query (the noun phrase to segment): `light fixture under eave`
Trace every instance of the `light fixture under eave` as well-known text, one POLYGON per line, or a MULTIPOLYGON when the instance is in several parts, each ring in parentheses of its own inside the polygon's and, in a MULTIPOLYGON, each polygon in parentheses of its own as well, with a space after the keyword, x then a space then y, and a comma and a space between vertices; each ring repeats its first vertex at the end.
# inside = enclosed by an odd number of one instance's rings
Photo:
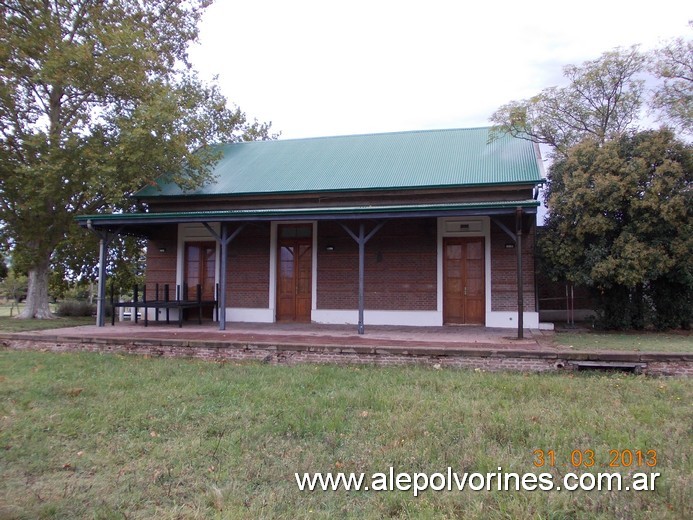
POLYGON ((335 249, 336 248, 332 245, 329 245, 325 247, 325 250, 329 252, 333 252, 335 249))
POLYGON ((505 249, 513 249, 515 248, 515 244, 513 243, 505 243, 505 249))
POLYGON ((159 247, 159 252, 162 253, 166 253, 166 249, 165 247, 161 247, 160 249, 159 247))

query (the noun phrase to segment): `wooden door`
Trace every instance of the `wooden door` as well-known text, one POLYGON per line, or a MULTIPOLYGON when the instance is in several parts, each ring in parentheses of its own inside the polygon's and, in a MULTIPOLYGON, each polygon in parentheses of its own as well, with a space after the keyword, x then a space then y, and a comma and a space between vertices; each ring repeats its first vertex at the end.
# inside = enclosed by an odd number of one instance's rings
POLYGON ((444 299, 444 324, 485 324, 485 272, 484 237, 473 237, 471 238, 444 238, 444 285, 443 289, 444 299))
MULTIPOLYGON (((187 287, 187 295, 181 294, 181 299, 185 297, 189 300, 197 300, 197 285, 201 285, 201 299, 204 301, 214 301, 215 297, 216 261, 216 242, 185 242, 185 276, 184 280, 187 287)), ((203 315, 210 318, 213 306, 208 309, 203 309, 203 315)))
POLYGON ((312 225, 283 225, 278 227, 277 298, 277 321, 311 322, 312 287, 312 225))

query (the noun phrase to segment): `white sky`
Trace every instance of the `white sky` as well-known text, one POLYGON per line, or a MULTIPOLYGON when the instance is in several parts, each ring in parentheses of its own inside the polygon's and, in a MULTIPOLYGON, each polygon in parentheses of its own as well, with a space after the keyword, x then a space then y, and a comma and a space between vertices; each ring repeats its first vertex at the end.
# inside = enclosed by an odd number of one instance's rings
POLYGON ((252 118, 273 122, 273 132, 282 131, 281 139, 306 137, 424 129, 488 126, 490 115, 502 104, 534 95, 546 87, 562 84, 562 66, 596 58, 613 47, 640 44, 643 49, 651 49, 676 36, 692 37, 687 22, 693 18, 693 4, 686 0, 580 0, 569 2, 534 0, 521 1, 383 0, 314 1, 308 0, 217 0, 204 16, 199 43, 190 50, 191 60, 204 79, 217 75, 224 94, 252 118))

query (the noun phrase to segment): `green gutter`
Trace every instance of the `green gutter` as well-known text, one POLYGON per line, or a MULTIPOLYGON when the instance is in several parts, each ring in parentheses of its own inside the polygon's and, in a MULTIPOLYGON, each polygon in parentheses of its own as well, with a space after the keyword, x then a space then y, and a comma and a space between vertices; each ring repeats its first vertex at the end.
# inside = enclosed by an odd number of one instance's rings
POLYGON ((82 225, 88 225, 89 221, 93 223, 135 222, 144 223, 151 221, 203 220, 207 221, 257 218, 263 220, 273 217, 280 218, 299 216, 303 217, 318 216, 368 215, 399 214, 416 216, 417 213, 440 212, 449 212, 471 210, 513 210, 517 208, 535 208, 539 206, 539 202, 535 200, 524 200, 520 201, 484 202, 449 204, 390 205, 386 206, 366 206, 311 208, 283 208, 178 212, 126 213, 83 215, 75 218, 82 225))

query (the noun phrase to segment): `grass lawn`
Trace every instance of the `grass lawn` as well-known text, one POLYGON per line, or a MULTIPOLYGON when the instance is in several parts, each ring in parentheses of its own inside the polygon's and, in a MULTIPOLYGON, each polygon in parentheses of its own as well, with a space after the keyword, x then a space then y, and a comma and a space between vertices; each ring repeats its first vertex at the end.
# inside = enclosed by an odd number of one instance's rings
POLYGON ((596 332, 584 330, 577 331, 556 331, 553 341, 556 345, 570 346, 576 350, 612 350, 642 352, 678 352, 693 353, 693 335, 691 331, 653 332, 596 332))
POLYGON ((424 518, 665 519, 692 518, 692 421, 693 379, 593 374, 501 374, 417 367, 279 366, 88 354, 62 354, 0 350, 0 518, 283 518, 424 518), (425 491, 415 498, 412 491, 298 491, 294 473, 313 472, 404 472, 483 472, 550 473, 557 484, 571 470, 571 452, 593 450, 596 466, 579 469, 578 473, 619 472, 660 472, 654 491, 425 491), (657 450, 655 468, 646 467, 646 459, 629 467, 609 468, 610 450, 657 450), (534 468, 536 449, 555 452, 555 467, 534 468))
MULTIPOLYGON (((93 325, 96 319, 92 317, 58 317, 52 320, 18 320, 10 316, 11 306, 8 304, 0 304, 0 332, 22 332, 34 330, 40 330, 71 327, 86 325, 93 325)), ((12 315, 16 316, 18 312, 16 306, 12 311, 12 315)))
POLYGON ((16 332, 22 332, 36 330, 54 329, 80 326, 87 325, 93 325, 96 320, 92 317, 57 317, 51 320, 19 320, 5 316, 0 316, 0 332, 5 332, 9 333, 16 332))

